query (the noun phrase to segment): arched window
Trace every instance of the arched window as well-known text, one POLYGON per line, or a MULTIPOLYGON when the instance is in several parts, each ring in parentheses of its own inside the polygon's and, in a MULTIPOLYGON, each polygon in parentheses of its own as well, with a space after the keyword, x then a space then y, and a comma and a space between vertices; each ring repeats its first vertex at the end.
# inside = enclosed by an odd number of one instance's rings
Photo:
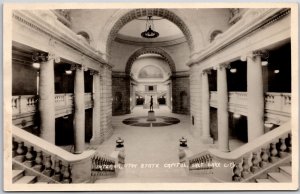
POLYGON ((78 31, 77 35, 81 35, 90 45, 90 38, 89 34, 83 31, 79 32, 78 31))
POLYGON ((216 30, 212 32, 210 36, 210 42, 212 42, 217 36, 218 35, 222 33, 222 31, 218 30, 216 30))

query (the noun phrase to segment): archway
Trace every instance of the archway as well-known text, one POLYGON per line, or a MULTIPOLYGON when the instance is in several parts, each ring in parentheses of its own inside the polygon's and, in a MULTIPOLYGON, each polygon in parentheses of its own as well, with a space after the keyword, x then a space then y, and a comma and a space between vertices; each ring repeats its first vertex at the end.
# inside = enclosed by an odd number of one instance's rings
POLYGON ((148 47, 146 48, 142 48, 135 51, 129 58, 126 64, 125 71, 126 74, 129 75, 132 67, 133 62, 140 56, 144 54, 157 54, 161 56, 169 65, 172 73, 175 73, 176 71, 175 63, 171 57, 167 52, 160 48, 148 47))
POLYGON ((99 50, 101 50, 105 51, 107 56, 109 56, 111 52, 111 45, 113 41, 116 37, 119 30, 125 25, 129 22, 140 17, 151 15, 152 16, 156 16, 164 18, 168 20, 178 26, 178 27, 183 33, 186 39, 191 53, 194 52, 195 47, 194 40, 190 31, 186 24, 178 15, 171 11, 166 9, 152 8, 150 9, 136 9, 128 11, 127 10, 123 10, 117 13, 112 17, 110 21, 107 22, 105 26, 106 26, 101 35, 102 39, 101 43, 105 45, 105 48, 100 48, 101 46, 98 47, 99 50))

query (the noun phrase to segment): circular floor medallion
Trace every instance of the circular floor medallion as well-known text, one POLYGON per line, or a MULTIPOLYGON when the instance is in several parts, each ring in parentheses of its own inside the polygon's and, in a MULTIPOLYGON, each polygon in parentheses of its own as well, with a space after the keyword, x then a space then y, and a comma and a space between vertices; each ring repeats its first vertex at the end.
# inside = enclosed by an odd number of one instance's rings
POLYGON ((123 121, 124 124, 132 126, 147 127, 159 127, 168 126, 176 124, 177 124, 181 121, 178 119, 173 117, 161 116, 156 116, 156 121, 147 121, 148 116, 142 116, 140 117, 133 117, 125 119, 123 121))

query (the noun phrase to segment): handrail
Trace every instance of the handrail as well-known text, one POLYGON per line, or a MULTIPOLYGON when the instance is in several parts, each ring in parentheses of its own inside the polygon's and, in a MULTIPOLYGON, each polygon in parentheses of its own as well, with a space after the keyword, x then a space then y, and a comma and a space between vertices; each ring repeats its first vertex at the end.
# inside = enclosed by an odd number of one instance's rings
POLYGON ((188 159, 192 159, 207 153, 211 154, 211 155, 220 159, 226 160, 230 160, 234 161, 242 157, 246 154, 262 147, 272 142, 277 138, 283 136, 291 131, 291 125, 290 121, 289 121, 284 124, 261 136, 257 138, 253 141, 246 144, 236 149, 231 152, 223 152, 219 150, 213 148, 198 154, 192 156, 188 159))
POLYGON ((35 148, 38 148, 48 153, 67 162, 72 163, 80 161, 90 157, 95 154, 95 150, 87 150, 80 154, 73 154, 63 149, 52 144, 47 141, 32 134, 26 131, 15 126, 12 127, 12 132, 13 136, 23 140, 24 141, 29 144, 35 146, 35 148))
POLYGON ((27 163, 31 169, 31 167, 35 169, 41 170, 40 166, 44 166, 46 171, 45 172, 47 176, 53 176, 51 175, 54 170, 59 174, 64 176, 62 181, 66 183, 75 183, 90 182, 94 180, 95 178, 110 175, 117 175, 116 165, 118 162, 118 158, 114 158, 108 155, 99 153, 95 150, 87 150, 80 154, 73 154, 45 140, 26 131, 15 126, 12 126, 13 144, 13 157, 17 159, 17 161, 27 163), (38 156, 31 157, 33 152, 40 153, 38 156), (46 159, 41 162, 36 163, 36 159, 39 161, 45 156, 46 159), (65 167, 63 172, 61 166, 65 167), (15 147, 15 143, 19 144, 15 147), (110 167, 107 170, 106 167, 110 167))
POLYGON ((279 160, 285 160, 290 156, 291 148, 291 122, 289 121, 282 125, 244 145, 231 152, 222 152, 216 149, 209 149, 205 151, 187 158, 186 161, 188 164, 190 172, 191 171, 199 173, 204 173, 205 170, 214 174, 214 178, 219 181, 246 181, 267 170, 270 165, 274 165, 279 160))

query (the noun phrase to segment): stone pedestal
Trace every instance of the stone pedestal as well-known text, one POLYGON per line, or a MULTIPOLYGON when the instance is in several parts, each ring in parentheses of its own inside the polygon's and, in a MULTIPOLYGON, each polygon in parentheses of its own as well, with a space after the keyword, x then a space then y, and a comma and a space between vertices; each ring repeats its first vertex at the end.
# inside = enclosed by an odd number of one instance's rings
POLYGON ((153 111, 148 111, 148 117, 147 121, 156 121, 155 114, 155 112, 153 111))

